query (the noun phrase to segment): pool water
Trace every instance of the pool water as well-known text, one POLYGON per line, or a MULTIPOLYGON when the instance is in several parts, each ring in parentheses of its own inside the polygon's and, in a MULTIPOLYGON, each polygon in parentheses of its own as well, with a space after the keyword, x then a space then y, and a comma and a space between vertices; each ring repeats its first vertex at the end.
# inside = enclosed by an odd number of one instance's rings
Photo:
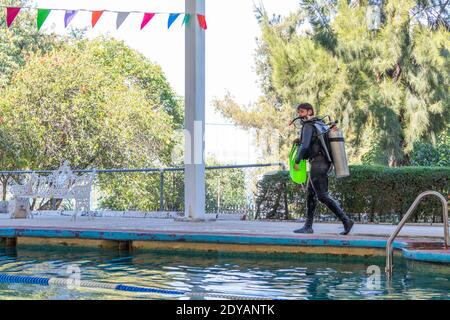
MULTIPOLYGON (((394 258, 395 270, 391 286, 387 286, 384 271, 384 257, 364 258, 360 257, 302 254, 286 256, 276 255, 248 255, 223 253, 161 252, 145 252, 133 253, 105 250, 33 246, 29 247, 22 246, 17 248, 8 248, 0 247, 0 274, 27 275, 46 277, 69 277, 71 272, 79 270, 80 280, 86 280, 199 293, 194 299, 209 299, 208 293, 223 294, 282 299, 449 299, 450 285, 450 269, 448 265, 430 265, 422 263, 410 263, 399 257, 394 258), (381 278, 374 278, 373 273, 378 267, 381 271, 381 278)), ((112 290, 83 288, 71 289, 64 287, 0 283, 0 299, 192 299, 184 295, 173 296, 142 293, 124 292, 112 290)))

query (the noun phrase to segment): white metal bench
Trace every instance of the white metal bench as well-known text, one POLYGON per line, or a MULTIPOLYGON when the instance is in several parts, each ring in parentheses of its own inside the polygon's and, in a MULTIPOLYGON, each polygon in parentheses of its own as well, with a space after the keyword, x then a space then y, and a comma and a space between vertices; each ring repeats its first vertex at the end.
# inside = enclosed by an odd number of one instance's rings
POLYGON ((94 214, 90 209, 91 191, 95 176, 95 171, 79 175, 77 175, 70 169, 69 162, 65 161, 61 167, 50 174, 46 176, 42 176, 32 173, 28 181, 23 184, 16 183, 12 185, 11 192, 15 199, 26 198, 26 199, 35 198, 64 199, 75 199, 75 209, 72 218, 74 221, 79 212, 86 213, 89 217, 93 218, 94 214))

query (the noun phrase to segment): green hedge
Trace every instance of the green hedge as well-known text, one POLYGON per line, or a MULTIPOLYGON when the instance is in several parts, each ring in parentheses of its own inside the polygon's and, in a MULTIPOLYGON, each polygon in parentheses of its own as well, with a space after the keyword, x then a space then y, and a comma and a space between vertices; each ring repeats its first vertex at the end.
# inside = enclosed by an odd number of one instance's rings
MULTIPOLYGON (((438 191, 447 198, 449 194, 450 167, 403 167, 395 168, 380 166, 350 165, 350 177, 338 179, 330 177, 329 189, 333 196, 338 199, 343 206, 345 211, 351 214, 354 219, 361 220, 364 215, 369 222, 398 222, 406 212, 418 195, 422 192, 428 190, 438 191)), ((292 219, 304 217, 306 210, 306 190, 292 182, 287 171, 279 171, 271 174, 267 174, 259 181, 256 202, 256 218, 281 219, 292 219)), ((435 197, 426 197, 422 202, 411 219, 412 222, 442 222, 442 203, 435 197)), ((317 209, 316 217, 322 215, 333 215, 324 205, 320 204, 317 209)))

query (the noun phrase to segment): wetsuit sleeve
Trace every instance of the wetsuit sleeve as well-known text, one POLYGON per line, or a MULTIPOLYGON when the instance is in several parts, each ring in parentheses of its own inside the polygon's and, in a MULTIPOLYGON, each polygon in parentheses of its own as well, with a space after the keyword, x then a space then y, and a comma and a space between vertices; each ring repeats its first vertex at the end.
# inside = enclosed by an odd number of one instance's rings
POLYGON ((312 124, 305 124, 303 127, 302 131, 301 144, 301 148, 299 148, 295 162, 297 165, 303 159, 309 150, 311 146, 312 138, 314 129, 312 124))

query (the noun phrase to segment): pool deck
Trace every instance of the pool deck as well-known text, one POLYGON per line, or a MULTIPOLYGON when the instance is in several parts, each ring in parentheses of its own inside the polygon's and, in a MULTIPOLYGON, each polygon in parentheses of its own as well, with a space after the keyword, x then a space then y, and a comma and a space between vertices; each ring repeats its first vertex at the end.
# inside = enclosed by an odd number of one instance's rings
MULTIPOLYGON (((126 249, 173 249, 219 251, 233 251, 263 253, 318 253, 372 256, 385 254, 386 240, 397 226, 381 224, 355 224, 350 235, 342 236, 338 234, 342 229, 341 224, 327 223, 314 223, 314 234, 306 235, 296 234, 292 231, 302 226, 302 222, 247 221, 225 218, 214 221, 198 222, 177 221, 173 219, 148 218, 97 217, 90 221, 87 217, 78 217, 76 221, 71 221, 71 216, 36 217, 32 219, 11 219, 6 215, 0 215, 0 239, 11 245, 34 244, 50 244, 70 246, 86 246, 115 247, 126 249)), ((443 224, 439 225, 406 225, 401 231, 394 243, 394 248, 401 250, 405 258, 422 261, 450 263, 450 251, 443 248, 443 224)))

